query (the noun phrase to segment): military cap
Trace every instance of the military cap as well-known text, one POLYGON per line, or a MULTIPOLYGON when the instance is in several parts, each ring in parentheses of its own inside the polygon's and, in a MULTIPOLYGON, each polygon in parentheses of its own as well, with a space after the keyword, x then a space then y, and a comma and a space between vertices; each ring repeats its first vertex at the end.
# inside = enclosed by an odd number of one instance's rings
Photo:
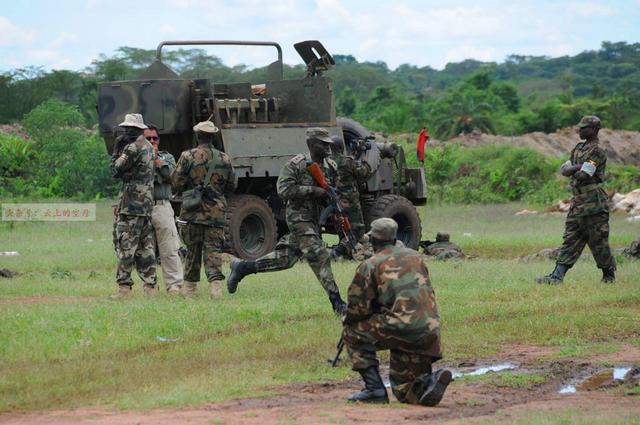
POLYGON ((383 217, 375 220, 371 223, 371 230, 369 231, 369 235, 374 238, 378 240, 387 241, 391 241, 395 239, 397 233, 398 225, 396 221, 390 218, 383 217))
POLYGON ((143 118, 141 114, 134 113, 132 114, 126 114, 123 122, 118 125, 121 127, 134 127, 142 129, 146 129, 148 128, 144 123, 143 118))
POLYGON ((326 143, 333 143, 331 139, 327 130, 323 128, 314 127, 306 129, 306 135, 307 139, 316 139, 326 143))
POLYGON ((450 235, 447 233, 442 232, 438 232, 436 236, 436 242, 449 242, 450 240, 450 235))
POLYGON ((209 133, 213 134, 218 132, 219 130, 215 125, 214 123, 208 120, 199 123, 194 126, 193 129, 194 132, 202 132, 209 133))
POLYGON ((578 128, 588 127, 590 126, 594 128, 600 128, 601 126, 601 120, 596 116, 583 116, 579 123, 577 125, 578 128))

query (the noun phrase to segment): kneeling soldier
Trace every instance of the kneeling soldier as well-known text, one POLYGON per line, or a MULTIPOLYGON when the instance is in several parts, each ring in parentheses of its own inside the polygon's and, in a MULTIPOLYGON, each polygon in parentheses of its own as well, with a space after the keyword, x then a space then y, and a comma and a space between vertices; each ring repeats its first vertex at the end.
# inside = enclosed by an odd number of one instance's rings
POLYGON ((380 218, 371 223, 370 237, 375 254, 360 264, 348 291, 348 306, 344 324, 344 339, 354 370, 360 372, 366 387, 360 392, 349 397, 348 401, 388 403, 388 396, 378 370, 379 363, 375 351, 390 350, 390 382, 393 393, 400 402, 428 406, 434 406, 440 402, 452 377, 451 371, 443 369, 432 373, 432 363, 442 358, 440 343, 439 317, 434 292, 431 286, 424 256, 412 249, 395 246, 398 223, 389 218, 380 218))

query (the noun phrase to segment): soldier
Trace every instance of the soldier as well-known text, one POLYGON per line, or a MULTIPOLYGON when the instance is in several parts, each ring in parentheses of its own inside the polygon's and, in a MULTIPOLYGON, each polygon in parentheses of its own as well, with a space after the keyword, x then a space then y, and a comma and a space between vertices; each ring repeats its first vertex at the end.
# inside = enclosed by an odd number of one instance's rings
MULTIPOLYGON (((336 162, 338 173, 338 177, 336 190, 340 199, 340 203, 348 218, 357 241, 364 235, 365 227, 360 201, 358 187, 359 182, 367 179, 371 173, 371 169, 366 162, 355 159, 351 156, 345 155, 345 145, 343 139, 338 136, 333 136, 331 148, 332 158, 336 162)), ((335 259, 346 254, 352 254, 345 240, 341 240, 338 246, 331 250, 331 256, 335 259)))
POLYGON ((213 144, 214 136, 220 130, 210 121, 203 121, 192 128, 199 144, 196 148, 183 152, 179 159, 173 178, 173 186, 177 195, 183 195, 183 203, 181 207, 180 220, 186 223, 180 226, 180 234, 187 247, 184 278, 183 293, 187 298, 197 295, 197 283, 200 279, 200 268, 203 261, 207 279, 210 284, 210 297, 216 299, 222 296, 221 287, 225 277, 221 270, 222 260, 221 256, 224 240, 226 197, 235 190, 235 178, 230 159, 227 154, 214 148, 213 144), (201 198, 201 202, 191 208, 187 208, 184 200, 197 193, 201 198))
POLYGON ((640 259, 640 239, 639 237, 636 241, 632 242, 629 248, 625 248, 623 251, 623 255, 640 259))
POLYGON ((587 243, 599 268, 603 272, 602 282, 611 283, 615 281, 615 273, 616 265, 610 249, 608 240, 609 232, 609 216, 608 197, 602 186, 605 177, 606 155, 604 150, 599 145, 597 136, 602 123, 597 116, 584 116, 577 125, 579 136, 584 142, 578 143, 571 153, 570 158, 561 168, 562 175, 571 179, 573 195, 570 209, 567 215, 562 244, 555 268, 551 274, 537 279, 538 283, 558 284, 562 282, 567 271, 573 266, 580 256, 587 243))
POLYGON ((463 253, 460 247, 450 241, 450 235, 447 233, 437 232, 435 243, 429 240, 420 242, 420 246, 423 247, 425 255, 434 256, 438 260, 447 260, 453 258, 469 259, 470 257, 463 253))
POLYGON ((442 369, 432 374, 432 363, 442 358, 440 342, 439 315, 424 256, 410 248, 395 246, 398 223, 389 218, 380 218, 371 223, 370 239, 376 254, 360 264, 348 291, 348 306, 344 323, 344 340, 354 370, 360 373, 366 385, 363 390, 349 397, 347 401, 355 401, 371 403, 388 403, 388 396, 378 370, 379 363, 375 351, 390 350, 390 382, 393 393, 400 402, 428 406, 434 406, 440 402, 452 377, 451 371, 442 369))
POLYGON ((320 166, 327 181, 331 184, 335 184, 337 166, 329 159, 331 140, 326 129, 318 128, 309 128, 306 133, 309 155, 299 154, 288 161, 283 167, 277 182, 277 192, 286 202, 286 221, 290 232, 278 241, 274 251, 254 261, 232 261, 231 272, 227 284, 229 293, 234 293, 239 282, 248 274, 276 271, 291 268, 302 257, 307 261, 327 294, 335 314, 343 314, 346 305, 341 297, 332 272, 329 253, 320 233, 319 218, 323 200, 328 197, 328 193, 317 185, 307 168, 315 162, 320 166))
POLYGON ((124 134, 117 139, 116 150, 111 160, 110 169, 112 176, 123 181, 119 202, 115 212, 117 216, 115 238, 118 263, 116 281, 119 286, 118 292, 109 298, 114 299, 131 297, 133 283, 131 275, 134 264, 143 282, 145 294, 151 296, 157 294, 156 260, 151 216, 153 208, 153 181, 154 177, 153 158, 153 146, 143 137, 143 130, 147 128, 140 114, 126 114, 124 122, 118 125, 124 129, 124 134))
POLYGON ((176 227, 173 208, 170 203, 171 193, 171 176, 176 168, 175 158, 168 152, 159 150, 160 137, 156 126, 148 124, 148 128, 144 130, 144 137, 153 145, 154 155, 154 168, 155 172, 154 183, 154 205, 151 218, 167 291, 171 295, 178 295, 181 291, 183 276, 183 269, 181 260, 178 254, 180 243, 176 227))

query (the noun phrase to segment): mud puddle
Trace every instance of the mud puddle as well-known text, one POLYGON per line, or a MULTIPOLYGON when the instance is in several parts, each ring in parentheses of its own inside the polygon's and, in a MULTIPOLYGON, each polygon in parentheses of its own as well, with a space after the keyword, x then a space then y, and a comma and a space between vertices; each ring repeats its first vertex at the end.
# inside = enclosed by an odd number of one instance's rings
POLYGON ((591 391, 616 387, 625 384, 632 386, 637 385, 640 380, 640 368, 634 368, 630 366, 620 366, 612 368, 598 368, 595 372, 591 369, 587 368, 579 373, 562 386, 558 392, 560 394, 574 394, 580 391, 591 391))

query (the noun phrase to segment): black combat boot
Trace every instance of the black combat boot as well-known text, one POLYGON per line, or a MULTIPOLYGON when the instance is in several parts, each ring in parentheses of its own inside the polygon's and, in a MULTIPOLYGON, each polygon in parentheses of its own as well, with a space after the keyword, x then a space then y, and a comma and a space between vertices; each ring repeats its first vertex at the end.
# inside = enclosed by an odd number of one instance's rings
POLYGON ((228 292, 232 294, 236 292, 239 283, 246 275, 257 273, 255 260, 254 261, 235 260, 231 262, 231 272, 227 280, 227 286, 228 292))
POLYGON ((389 403, 386 389, 376 366, 372 366, 363 371, 359 371, 365 384, 365 386, 363 390, 348 397, 347 401, 352 402, 375 403, 389 403))
POLYGON ((565 275, 567 271, 571 268, 563 264, 556 264, 556 265, 552 273, 546 276, 537 278, 536 281, 539 284, 549 284, 556 285, 562 283, 565 275))
POLYGON ((335 261, 338 261, 340 258, 349 256, 349 251, 347 247, 341 243, 331 249, 330 254, 331 258, 335 261))
POLYGON ((452 374, 449 370, 441 369, 436 372, 431 374, 425 382, 425 389, 419 400, 419 404, 425 406, 436 406, 441 400, 447 387, 452 379, 452 374))
POLYGON ((615 281, 615 268, 609 267, 611 268, 608 268, 602 269, 603 276, 601 282, 604 283, 614 283, 615 281))
POLYGON ((347 305, 341 297, 340 292, 331 292, 329 295, 329 299, 331 303, 334 313, 342 318, 346 315, 347 305))

